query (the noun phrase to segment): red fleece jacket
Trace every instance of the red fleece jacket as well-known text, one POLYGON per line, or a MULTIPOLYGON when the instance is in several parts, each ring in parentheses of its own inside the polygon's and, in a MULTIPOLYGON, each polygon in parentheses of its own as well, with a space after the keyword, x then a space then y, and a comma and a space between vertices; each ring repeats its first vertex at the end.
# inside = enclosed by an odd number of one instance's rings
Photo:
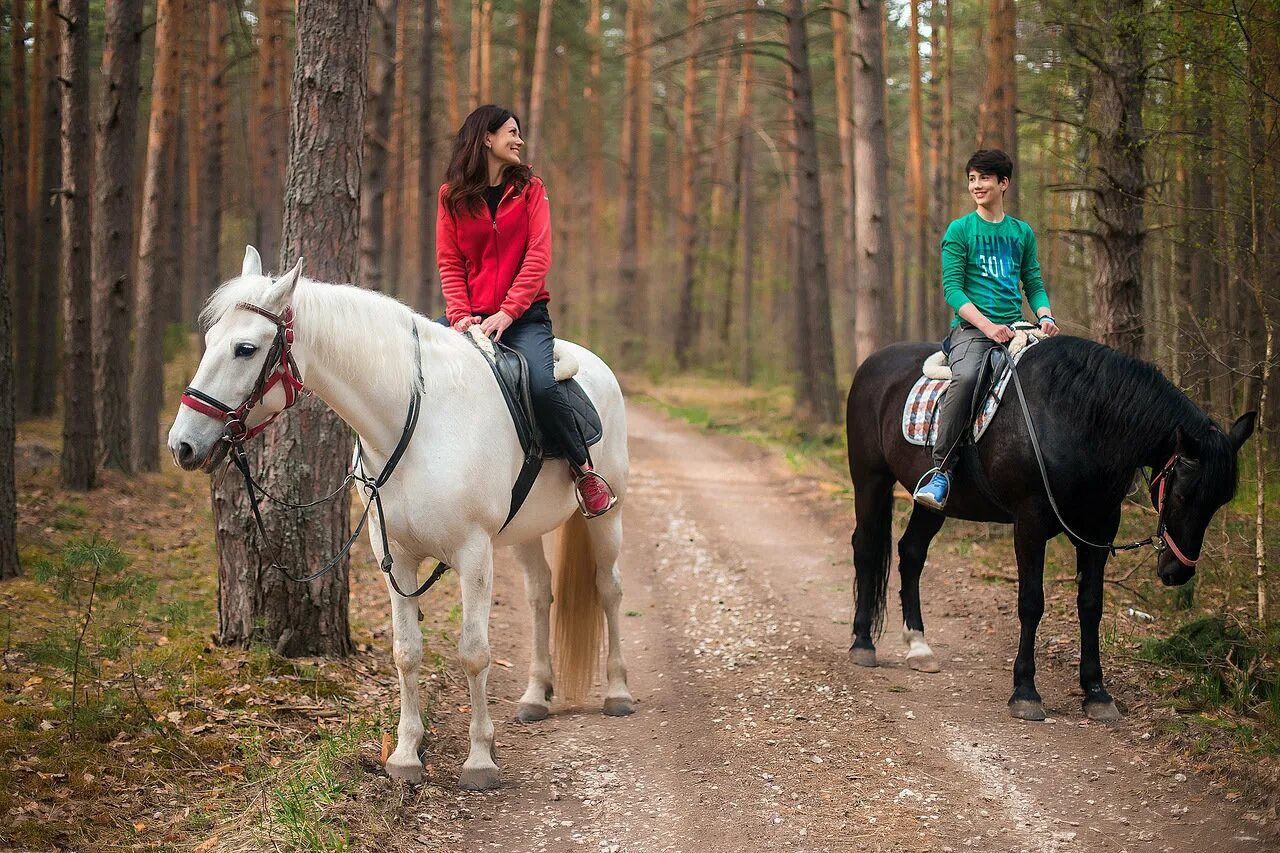
POLYGON ((479 212, 451 214, 444 203, 447 184, 440 188, 437 224, 437 260, 448 320, 451 324, 467 315, 490 315, 500 310, 517 320, 534 302, 550 299, 544 283, 551 263, 551 233, 547 194, 541 180, 535 177, 518 194, 509 185, 498 207, 496 216, 491 220, 487 206, 481 204, 479 212))

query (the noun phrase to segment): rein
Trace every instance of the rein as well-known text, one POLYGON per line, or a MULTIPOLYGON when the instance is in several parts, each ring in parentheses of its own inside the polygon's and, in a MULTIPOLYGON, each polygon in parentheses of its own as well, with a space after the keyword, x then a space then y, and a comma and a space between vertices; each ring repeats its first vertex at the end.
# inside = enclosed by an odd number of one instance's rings
POLYGON ((1141 540, 1121 545, 1094 543, 1076 533, 1065 521, 1054 497, 1029 408, 1019 378, 1017 368, 1007 349, 1001 343, 1000 348, 1006 358, 1018 396, 1034 454, 1050 505, 1058 522, 1069 536, 1085 545, 1109 551, 1113 555, 1121 551, 1128 551, 1151 545, 1158 553, 1166 548, 1186 567, 1194 569, 1199 559, 1188 559, 1174 542, 1166 527, 1164 511, 1165 505, 1164 496, 1166 480, 1182 457, 1176 452, 1161 469, 1148 480, 1157 513, 1157 529, 1153 535, 1141 540))
POLYGON ((427 580, 412 593, 405 593, 395 581, 380 491, 390 479, 409 445, 421 412, 421 389, 424 383, 421 365, 421 344, 416 325, 412 325, 418 375, 401 436, 379 475, 372 478, 364 472, 363 448, 358 435, 356 439, 356 456, 351 469, 336 489, 324 497, 306 503, 293 503, 273 496, 253 478, 242 443, 258 434, 282 412, 307 394, 288 346, 293 343, 292 312, 288 306, 279 316, 248 302, 239 302, 236 306, 262 315, 277 325, 277 334, 266 359, 254 390, 240 407, 232 408, 193 387, 187 387, 180 402, 196 411, 224 422, 223 441, 229 445, 230 460, 241 473, 259 534, 272 551, 271 566, 293 582, 306 583, 322 577, 346 557, 365 526, 371 507, 377 505, 379 528, 384 554, 380 566, 394 591, 403 597, 419 597, 434 585, 450 567, 441 561, 427 580), (317 571, 304 577, 296 576, 279 563, 279 548, 270 542, 261 514, 259 494, 280 506, 295 510, 311 508, 339 497, 352 482, 359 482, 367 497, 364 510, 353 532, 336 555, 317 571), (286 394, 286 406, 253 428, 244 427, 247 415, 276 383, 282 383, 286 394))

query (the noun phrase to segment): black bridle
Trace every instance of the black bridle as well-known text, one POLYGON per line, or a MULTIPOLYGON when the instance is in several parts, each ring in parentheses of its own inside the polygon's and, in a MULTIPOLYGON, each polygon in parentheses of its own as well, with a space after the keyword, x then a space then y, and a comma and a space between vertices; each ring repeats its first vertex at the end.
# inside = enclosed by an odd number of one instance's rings
POLYGON ((224 432, 219 440, 228 444, 229 460, 241 472, 258 532, 272 553, 271 566, 296 583, 308 583, 325 575, 346 557, 363 530, 371 508, 377 506, 380 537, 384 554, 380 566, 393 590, 403 597, 418 597, 432 587, 450 568, 441 561, 427 580, 412 593, 405 593, 395 580, 380 491, 390 479, 408 447, 419 419, 424 381, 421 365, 421 346, 416 324, 412 324, 417 377, 401 436, 381 472, 374 478, 365 473, 363 447, 357 435, 356 456, 349 472, 337 488, 324 497, 306 503, 294 503, 275 497, 253 478, 243 443, 257 435, 283 411, 291 407, 307 393, 289 349, 293 342, 292 311, 287 306, 280 316, 247 302, 238 302, 236 307, 255 312, 275 323, 277 332, 253 391, 240 406, 233 408, 193 387, 187 387, 181 398, 182 405, 224 422, 224 432), (299 577, 279 563, 279 549, 269 539, 261 513, 259 495, 284 508, 295 510, 306 509, 335 500, 352 482, 358 482, 366 495, 365 507, 353 532, 336 555, 315 573, 299 577), (250 412, 278 382, 285 389, 286 405, 253 428, 247 428, 245 420, 250 412))

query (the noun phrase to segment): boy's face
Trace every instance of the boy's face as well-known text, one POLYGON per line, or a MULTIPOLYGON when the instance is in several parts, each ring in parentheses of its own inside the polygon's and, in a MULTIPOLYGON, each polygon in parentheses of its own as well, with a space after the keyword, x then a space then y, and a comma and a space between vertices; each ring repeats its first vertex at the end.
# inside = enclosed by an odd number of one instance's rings
POLYGON ((968 173, 968 189, 975 202, 979 207, 990 208, 1000 203, 1009 184, 1009 178, 997 178, 994 174, 982 173, 971 169, 968 173))

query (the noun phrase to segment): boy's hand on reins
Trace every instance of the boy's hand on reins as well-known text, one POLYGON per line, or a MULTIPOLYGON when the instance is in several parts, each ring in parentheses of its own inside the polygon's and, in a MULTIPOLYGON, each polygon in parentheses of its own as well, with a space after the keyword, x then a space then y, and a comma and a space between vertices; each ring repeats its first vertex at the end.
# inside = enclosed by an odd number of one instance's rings
POLYGON ((987 326, 981 330, 986 337, 995 342, 1003 344, 1012 340, 1015 334, 1012 328, 1007 325, 988 322, 987 326))
POLYGON ((1060 334, 1060 330, 1052 316, 1046 315, 1040 318, 1039 325, 1040 329, 1043 334, 1050 337, 1060 334))

